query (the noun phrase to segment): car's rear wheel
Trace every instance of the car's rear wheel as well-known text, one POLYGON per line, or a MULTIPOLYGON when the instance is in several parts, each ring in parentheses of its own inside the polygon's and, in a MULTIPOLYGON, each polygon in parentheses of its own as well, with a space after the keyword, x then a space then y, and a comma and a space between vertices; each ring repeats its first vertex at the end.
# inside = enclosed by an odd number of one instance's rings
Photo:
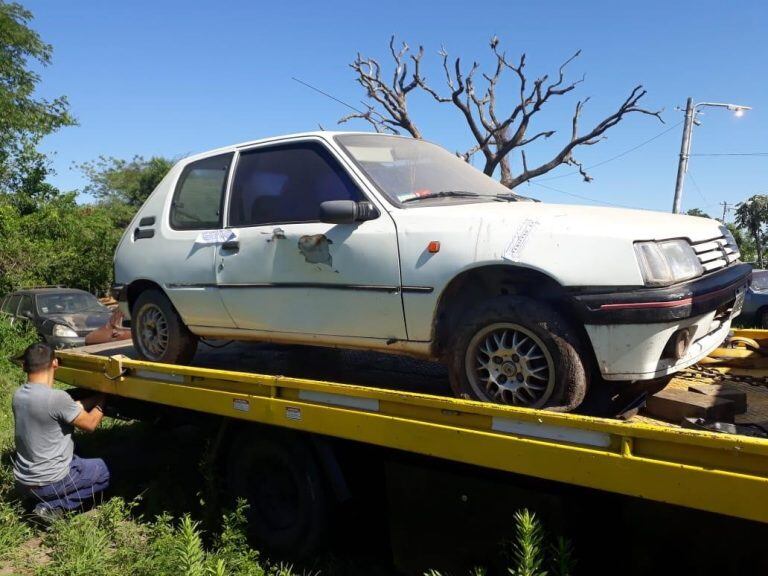
POLYGON ((136 300, 132 308, 131 332, 135 350, 142 359, 158 362, 173 364, 188 364, 193 358, 197 348, 198 338, 190 332, 168 298, 158 289, 148 289, 141 293, 136 300))
POLYGON ((575 331, 563 317, 549 306, 528 298, 508 296, 494 299, 480 305, 466 315, 460 323, 450 354, 450 381, 455 394, 461 397, 518 406, 566 411, 572 410, 580 404, 586 393, 588 378, 582 357, 581 343, 575 331))

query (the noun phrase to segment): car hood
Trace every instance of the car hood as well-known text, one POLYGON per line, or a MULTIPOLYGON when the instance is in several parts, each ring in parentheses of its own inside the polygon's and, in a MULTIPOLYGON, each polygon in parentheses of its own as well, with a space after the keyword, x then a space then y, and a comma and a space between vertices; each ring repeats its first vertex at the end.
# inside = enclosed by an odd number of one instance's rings
MULTIPOLYGON (((639 286, 643 285, 633 246, 636 241, 673 239, 680 238, 695 243, 722 237, 724 233, 721 223, 710 219, 651 211, 527 202, 485 202, 479 203, 416 207, 398 210, 392 215, 396 222, 405 269, 411 266, 422 269, 423 274, 432 269, 434 278, 451 275, 455 270, 502 262, 511 263, 539 270, 566 286, 639 286), (424 247, 432 240, 441 240, 441 255, 427 261, 423 255, 424 247)), ((404 279, 419 283, 424 279, 404 279)))
POLYGON ((706 218, 648 210, 543 203, 539 202, 487 202, 481 203, 433 206, 400 211, 410 216, 420 212, 424 215, 477 222, 483 221, 489 224, 505 225, 514 221, 521 222, 526 220, 544 227, 555 226, 561 233, 628 239, 634 241, 685 238, 694 243, 722 236, 722 226, 718 221, 706 218))
POLYGON ((80 333, 92 331, 106 324, 109 320, 111 312, 108 311, 104 312, 87 312, 67 314, 51 314, 43 316, 44 323, 59 324, 65 325, 80 333))

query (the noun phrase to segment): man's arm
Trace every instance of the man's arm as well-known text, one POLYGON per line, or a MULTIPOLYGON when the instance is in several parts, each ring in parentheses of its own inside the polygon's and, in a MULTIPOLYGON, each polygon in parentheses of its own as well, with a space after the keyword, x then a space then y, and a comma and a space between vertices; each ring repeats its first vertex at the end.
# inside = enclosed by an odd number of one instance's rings
POLYGON ((95 406, 99 405, 103 408, 105 404, 106 398, 104 394, 99 393, 87 397, 81 398, 78 401, 82 409, 88 411, 92 410, 95 406))
POLYGON ((104 416, 103 409, 103 395, 101 400, 95 403, 91 409, 87 410, 84 408, 82 403, 78 402, 81 407, 81 411, 72 422, 75 427, 86 432, 94 432, 101 422, 104 416))

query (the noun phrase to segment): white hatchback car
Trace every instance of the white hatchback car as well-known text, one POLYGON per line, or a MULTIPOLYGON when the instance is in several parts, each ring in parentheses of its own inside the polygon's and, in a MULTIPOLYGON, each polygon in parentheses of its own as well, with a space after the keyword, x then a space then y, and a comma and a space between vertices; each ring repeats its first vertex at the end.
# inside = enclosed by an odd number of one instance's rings
POLYGON ((444 149, 424 141, 378 134, 317 132, 261 140, 214 150, 179 161, 150 196, 121 240, 115 259, 116 291, 124 313, 131 318, 135 348, 143 358, 164 363, 187 363, 193 358, 199 338, 251 340, 375 350, 446 361, 456 395, 528 407, 570 410, 581 404, 590 381, 653 382, 698 361, 723 341, 743 299, 752 269, 741 262, 733 237, 715 220, 654 212, 546 204, 520 197, 444 149))

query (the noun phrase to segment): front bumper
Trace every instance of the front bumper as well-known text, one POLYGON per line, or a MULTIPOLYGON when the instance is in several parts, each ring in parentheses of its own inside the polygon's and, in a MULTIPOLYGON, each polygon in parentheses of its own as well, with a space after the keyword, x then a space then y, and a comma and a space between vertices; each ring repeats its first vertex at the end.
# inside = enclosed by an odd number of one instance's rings
POLYGON ((656 378, 671 374, 698 362, 721 344, 727 336, 733 319, 737 315, 751 276, 751 266, 744 264, 738 264, 703 278, 667 288, 657 288, 575 295, 577 312, 581 317, 590 340, 603 378, 610 380, 639 380, 656 378), (668 353, 668 343, 679 330, 688 330, 691 344, 681 357, 676 358, 668 353))
POLYGON ((573 293, 576 309, 584 324, 635 324, 669 322, 681 320, 705 314, 722 308, 735 300, 737 294, 746 290, 751 277, 752 267, 747 264, 736 264, 708 276, 669 287, 603 291, 598 289, 573 293))
POLYGON ((46 343, 55 349, 63 349, 67 348, 80 347, 85 345, 85 337, 64 337, 48 335, 45 337, 46 343))

